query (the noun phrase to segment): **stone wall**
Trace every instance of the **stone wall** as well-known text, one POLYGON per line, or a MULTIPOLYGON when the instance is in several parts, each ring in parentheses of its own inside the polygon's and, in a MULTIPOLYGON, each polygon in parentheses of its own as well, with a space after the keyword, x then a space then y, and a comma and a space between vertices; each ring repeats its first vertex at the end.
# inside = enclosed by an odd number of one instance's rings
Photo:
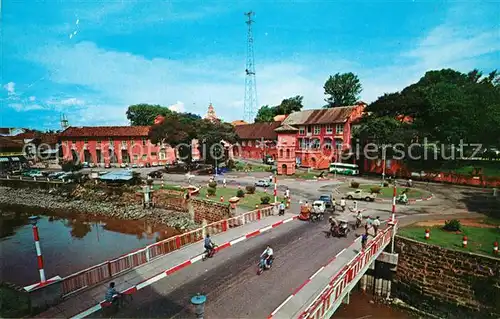
POLYGON ((225 219, 232 217, 228 204, 211 201, 195 198, 191 198, 190 201, 194 214, 194 218, 195 222, 200 223, 205 219, 209 223, 210 223, 225 219))
POLYGON ((170 190, 158 190, 153 193, 153 200, 156 207, 174 210, 176 211, 187 212, 188 208, 186 199, 184 197, 184 192, 180 191, 170 190))
POLYGON ((396 250, 399 255, 397 271, 393 284, 393 295, 398 298, 419 309, 446 318, 500 318, 500 259, 447 249, 396 236, 396 250))

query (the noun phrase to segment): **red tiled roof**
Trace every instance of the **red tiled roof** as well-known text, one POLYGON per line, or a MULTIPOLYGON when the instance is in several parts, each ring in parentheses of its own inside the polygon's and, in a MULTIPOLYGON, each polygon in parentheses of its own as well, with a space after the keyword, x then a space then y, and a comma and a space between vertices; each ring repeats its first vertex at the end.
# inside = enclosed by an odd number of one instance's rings
POLYGON ((0 136, 0 150, 9 149, 22 149, 24 145, 23 144, 10 138, 11 137, 0 136))
POLYGON ((292 113, 284 120, 283 124, 296 125, 324 124, 337 123, 342 123, 348 120, 354 110, 360 106, 347 106, 345 107, 326 108, 322 109, 306 110, 292 113))
POLYGON ((143 137, 148 137, 150 130, 151 126, 100 126, 96 127, 70 127, 63 131, 60 136, 64 138, 79 137, 134 137, 138 136, 143 137))
POLYGON ((10 134, 10 128, 5 128, 1 127, 0 130, 0 134, 6 134, 4 135, 10 134))
POLYGON ((240 139, 259 139, 261 138, 273 140, 277 139, 277 134, 274 130, 280 126, 281 122, 264 122, 262 123, 256 123, 250 124, 238 125, 234 127, 236 133, 240 139))

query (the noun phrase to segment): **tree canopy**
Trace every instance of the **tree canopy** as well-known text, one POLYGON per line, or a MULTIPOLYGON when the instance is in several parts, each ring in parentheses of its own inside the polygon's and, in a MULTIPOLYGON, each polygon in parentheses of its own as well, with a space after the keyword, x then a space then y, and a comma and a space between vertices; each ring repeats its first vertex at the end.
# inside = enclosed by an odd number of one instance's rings
POLYGON ((154 120, 157 115, 167 116, 168 114, 172 114, 172 111, 166 107, 158 105, 142 104, 138 104, 129 106, 126 112, 127 118, 130 122, 132 126, 148 126, 154 124, 154 120))
POLYGON ((285 115, 290 114, 294 112, 301 111, 303 107, 302 100, 303 102, 303 96, 299 95, 292 97, 283 100, 279 105, 271 107, 267 105, 263 106, 259 109, 258 113, 255 119, 255 122, 272 122, 276 115, 285 115))
POLYGON ((347 73, 342 74, 338 73, 328 78, 324 85, 324 89, 325 95, 329 95, 325 100, 328 104, 324 107, 329 108, 353 105, 358 101, 359 95, 362 91, 362 86, 359 79, 357 75, 356 75, 351 72, 347 73))
MULTIPOLYGON (((369 142, 379 145, 393 145, 401 144, 408 148, 410 143, 417 143, 421 145, 411 149, 418 155, 430 147, 423 145, 425 141, 429 144, 438 144, 442 153, 450 152, 453 147, 463 145, 471 150, 472 144, 481 143, 483 150, 500 145, 500 93, 499 76, 495 70, 485 77, 477 69, 466 74, 450 69, 444 69, 437 71, 429 71, 417 82, 407 87, 400 92, 383 95, 367 107, 366 111, 369 116, 364 117, 356 135, 360 142, 365 145, 369 142)), ((434 165, 429 163, 427 157, 425 165, 434 165)), ((443 153, 440 157, 434 157, 443 160, 443 153)), ((463 156, 468 156, 466 149, 463 156)))
POLYGON ((225 141, 234 144, 237 140, 237 136, 232 125, 228 123, 218 122, 220 121, 213 122, 203 119, 199 116, 191 113, 181 113, 173 112, 166 115, 163 123, 159 124, 153 125, 150 133, 150 137, 153 143, 163 142, 173 147, 178 149, 179 155, 189 163, 191 160, 191 140, 196 139, 199 141, 200 153, 207 163, 214 163, 214 153, 222 153, 218 160, 220 161, 227 160, 227 156, 222 151, 221 141, 225 141))

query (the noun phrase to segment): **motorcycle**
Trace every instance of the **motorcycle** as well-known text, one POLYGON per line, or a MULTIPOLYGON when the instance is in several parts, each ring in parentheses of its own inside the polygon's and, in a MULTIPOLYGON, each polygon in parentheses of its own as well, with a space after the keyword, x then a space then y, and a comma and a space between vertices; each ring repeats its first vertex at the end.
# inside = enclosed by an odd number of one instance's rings
POLYGON ((311 212, 310 217, 310 221, 313 222, 320 221, 324 219, 324 214, 322 213, 317 213, 311 212))
POLYGON ((269 265, 266 264, 266 259, 265 257, 261 257, 260 262, 259 260, 258 266, 257 275, 260 275, 264 270, 268 270, 271 268, 273 261, 274 258, 272 256, 269 260, 269 265))
POLYGON ((213 248, 211 250, 205 249, 204 256, 203 254, 202 261, 208 260, 206 259, 211 258, 216 254, 217 249, 216 249, 218 246, 214 244, 213 248))
POLYGON ((398 196, 396 199, 396 204, 407 205, 408 205, 409 202, 407 201, 409 200, 401 196, 398 196))
POLYGON ((362 221, 361 219, 357 218, 356 217, 355 228, 355 229, 359 229, 357 228, 361 227, 362 221))
POLYGON ((341 221, 339 226, 335 227, 332 228, 330 232, 333 237, 347 237, 347 235, 350 231, 349 227, 348 229, 348 225, 347 221, 341 221))

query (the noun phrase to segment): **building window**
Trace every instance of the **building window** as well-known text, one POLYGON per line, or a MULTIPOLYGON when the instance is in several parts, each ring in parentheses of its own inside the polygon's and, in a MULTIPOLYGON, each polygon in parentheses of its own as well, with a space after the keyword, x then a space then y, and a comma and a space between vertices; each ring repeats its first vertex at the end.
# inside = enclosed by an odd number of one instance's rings
POLYGON ((114 143, 113 139, 111 138, 108 139, 110 145, 113 145, 114 143))
POLYGON ((343 133, 344 125, 342 124, 337 124, 336 127, 336 134, 341 134, 343 133))
POLYGON ((97 141, 97 144, 101 145, 99 144, 101 144, 101 140, 99 138, 97 141))
POLYGON ((127 146, 127 142, 126 141, 122 141, 121 143, 123 147, 126 147, 127 146))
POLYGON ((155 156, 158 154, 155 152, 151 152, 151 156, 155 156))
POLYGON ((133 156, 134 160, 138 160, 139 156, 137 155, 135 155, 133 156))
POLYGON ((299 135, 305 135, 305 127, 301 126, 300 128, 299 126, 299 135))
POLYGON ((326 125, 326 134, 331 134, 333 133, 333 129, 332 125, 326 125))
POLYGON ((145 146, 146 144, 146 138, 142 138, 142 145, 145 146))
POLYGON ((307 134, 311 134, 312 132, 312 127, 311 126, 307 126, 307 134))
POLYGON ((142 160, 147 160, 147 155, 145 154, 142 155, 142 160))
POLYGON ((88 144, 88 140, 86 137, 84 140, 84 144, 88 144))
POLYGON ((314 126, 314 135, 319 135, 321 130, 321 127, 319 126, 314 126))
POLYGON ((252 141, 248 141, 248 146, 251 147, 252 147, 252 141))
POLYGON ((341 150, 342 148, 342 141, 336 141, 335 145, 336 143, 336 148, 337 150, 341 150))
POLYGON ((324 142, 324 148, 327 149, 332 149, 332 143, 331 139, 325 139, 324 142))
POLYGON ((246 146, 246 142, 244 141, 242 141, 242 145, 243 147, 246 146))
POLYGON ((76 145, 76 140, 73 140, 72 143, 74 145, 76 145))
POLYGON ((68 146, 68 141, 64 141, 64 145, 67 146, 68 146))

